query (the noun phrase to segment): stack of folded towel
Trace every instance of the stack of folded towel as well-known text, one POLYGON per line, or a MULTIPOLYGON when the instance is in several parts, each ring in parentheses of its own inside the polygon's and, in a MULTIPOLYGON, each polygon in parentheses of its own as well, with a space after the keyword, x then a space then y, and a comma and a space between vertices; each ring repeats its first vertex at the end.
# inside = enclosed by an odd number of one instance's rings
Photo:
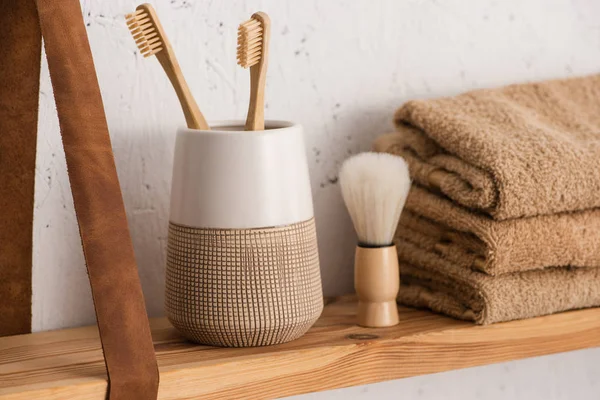
POLYGON ((400 155, 409 162, 413 183, 397 233, 402 286, 398 298, 401 303, 417 307, 425 307, 451 316, 484 324, 526 318, 579 308, 600 306, 600 75, 588 77, 511 86, 499 89, 475 91, 451 98, 408 102, 395 115, 397 132, 377 138, 374 149, 400 155))

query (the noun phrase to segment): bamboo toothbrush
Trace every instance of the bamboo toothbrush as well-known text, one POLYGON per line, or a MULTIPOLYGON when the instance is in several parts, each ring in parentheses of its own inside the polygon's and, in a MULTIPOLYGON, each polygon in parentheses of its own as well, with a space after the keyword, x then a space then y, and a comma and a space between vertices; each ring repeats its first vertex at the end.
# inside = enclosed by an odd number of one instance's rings
POLYGON ((171 82, 175 90, 181 104, 185 117, 188 128, 193 129, 208 130, 210 129, 206 121, 192 95, 183 75, 172 48, 163 29, 156 12, 150 4, 142 4, 137 7, 135 12, 130 14, 126 15, 126 21, 129 29, 141 53, 145 57, 155 55, 160 63, 171 82))
POLYGON ((393 239, 411 184, 408 167, 403 158, 389 154, 368 152, 352 156, 344 162, 340 170, 339 179, 343 198, 352 220, 359 239, 355 254, 355 287, 359 300, 357 314, 358 324, 367 327, 384 327, 398 324, 398 312, 396 302, 396 297, 399 289, 400 279, 397 251, 393 239))
POLYGON ((246 130, 251 131, 264 130, 264 95, 268 57, 268 48, 270 36, 270 20, 267 14, 261 12, 257 12, 247 21, 239 25, 238 32, 238 37, 237 58, 238 64, 244 68, 250 68, 251 86, 249 107, 245 127, 246 130))

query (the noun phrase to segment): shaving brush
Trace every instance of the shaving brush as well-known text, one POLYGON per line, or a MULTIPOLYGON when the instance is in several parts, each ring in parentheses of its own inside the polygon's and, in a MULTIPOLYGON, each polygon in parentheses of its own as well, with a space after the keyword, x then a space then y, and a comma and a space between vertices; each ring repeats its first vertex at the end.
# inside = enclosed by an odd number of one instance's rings
POLYGON ((396 325, 398 321, 398 311, 396 301, 400 283, 399 267, 396 247, 392 242, 411 184, 408 167, 404 159, 390 154, 368 152, 355 155, 346 160, 341 167, 339 178, 343 198, 351 218, 359 240, 355 254, 355 288, 359 299, 357 316, 359 325, 367 327, 384 327, 396 325))

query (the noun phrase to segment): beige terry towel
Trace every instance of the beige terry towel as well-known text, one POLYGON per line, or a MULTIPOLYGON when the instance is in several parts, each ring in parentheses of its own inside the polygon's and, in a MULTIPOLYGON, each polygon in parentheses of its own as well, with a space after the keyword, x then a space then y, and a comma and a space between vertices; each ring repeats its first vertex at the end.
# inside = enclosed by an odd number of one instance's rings
POLYGON ((473 321, 479 324, 486 324, 535 317, 575 309, 600 306, 600 268, 552 268, 509 274, 493 277, 483 273, 471 271, 453 264, 432 251, 405 240, 397 240, 401 274, 401 286, 398 297, 400 303, 409 306, 430 309, 456 318, 473 321))
POLYGON ((378 139, 375 146, 376 150, 395 153, 406 157, 415 180, 421 185, 436 187, 458 204, 487 213, 499 220, 600 207, 600 75, 530 84, 513 85, 498 89, 479 90, 448 98, 410 101, 398 110, 394 118, 399 132, 378 139))
POLYGON ((399 238, 410 238, 415 232, 422 234, 421 239, 445 258, 460 266, 481 271, 493 275, 530 270, 552 266, 600 267, 600 208, 571 213, 564 213, 501 221, 497 221, 484 214, 471 212, 441 196, 420 187, 413 185, 406 202, 397 233, 399 238))

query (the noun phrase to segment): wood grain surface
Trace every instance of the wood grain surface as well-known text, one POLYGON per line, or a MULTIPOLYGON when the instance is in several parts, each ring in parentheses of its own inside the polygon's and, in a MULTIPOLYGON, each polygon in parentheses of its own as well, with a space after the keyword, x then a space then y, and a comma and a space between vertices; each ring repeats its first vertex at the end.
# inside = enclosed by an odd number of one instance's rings
MULTIPOLYGON (((477 326, 419 310, 400 307, 400 324, 394 327, 371 329, 355 326, 355 301, 350 296, 330 301, 316 325, 302 338, 286 344, 261 348, 227 349, 195 345, 184 341, 165 319, 156 319, 151 322, 161 373, 160 399, 216 399, 273 398, 395 379, 591 347, 600 346, 600 309, 581 310, 527 320, 484 326, 477 326)), ((107 387, 106 375, 96 327, 79 328, 0 338, 0 399, 104 399, 107 387)))

